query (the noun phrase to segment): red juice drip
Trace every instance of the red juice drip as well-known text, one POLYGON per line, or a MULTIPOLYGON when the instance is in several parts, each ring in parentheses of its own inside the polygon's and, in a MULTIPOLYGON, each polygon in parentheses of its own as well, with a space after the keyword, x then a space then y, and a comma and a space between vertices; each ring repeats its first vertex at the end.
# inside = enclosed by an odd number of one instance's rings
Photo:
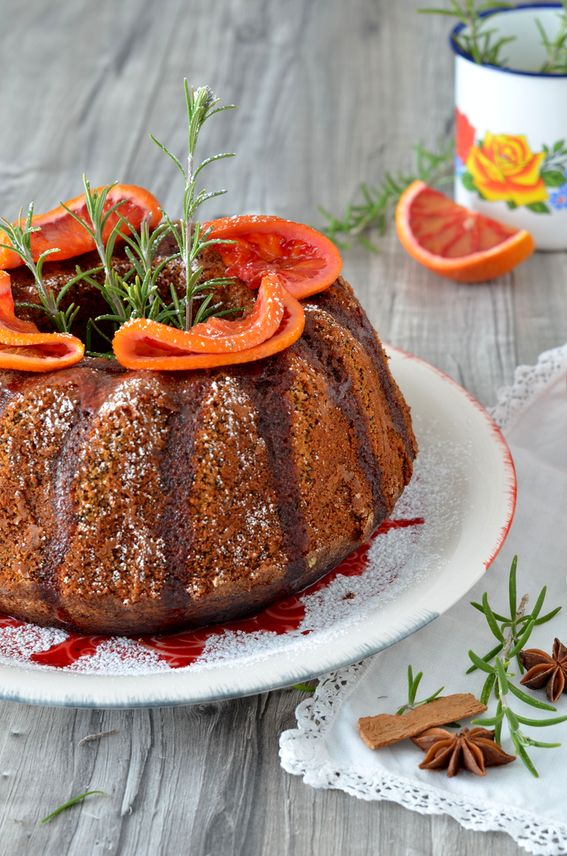
POLYGON ((71 633, 63 642, 59 643, 44 651, 36 652, 30 656, 30 661, 40 664, 59 668, 63 668, 69 666, 75 662, 81 657, 94 654, 101 643, 111 637, 99 636, 84 636, 79 634, 71 633))

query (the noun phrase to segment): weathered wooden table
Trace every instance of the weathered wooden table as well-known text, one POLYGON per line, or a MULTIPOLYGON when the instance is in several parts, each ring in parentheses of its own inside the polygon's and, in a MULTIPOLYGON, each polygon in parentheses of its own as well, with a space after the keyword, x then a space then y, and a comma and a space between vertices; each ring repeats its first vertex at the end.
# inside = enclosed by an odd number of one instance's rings
MULTIPOLYGON (((446 20, 418 17, 418 0, 145 0, 74 0, 70 2, 0 0, 0 209, 10 216, 34 198, 39 211, 80 191, 80 175, 84 170, 95 184, 115 179, 149 186, 171 211, 179 208, 179 183, 167 160, 148 142, 149 129, 181 153, 184 135, 182 77, 210 84, 224 100, 239 103, 239 111, 212 122, 207 142, 212 151, 236 150, 239 158, 216 167, 216 179, 231 191, 210 213, 266 211, 318 224, 318 204, 337 212, 351 198, 360 180, 376 180, 385 169, 408 165, 412 143, 448 137, 452 123, 452 61, 446 45, 446 20)), ((0 705, 0 751, 1 849, 4 854, 212 854, 318 854, 514 854, 520 852, 506 835, 468 833, 447 817, 423 817, 388 803, 365 803, 339 792, 313 790, 281 770, 278 761, 278 734, 291 725, 300 694, 292 690, 221 703, 182 708, 109 712, 42 708, 6 703, 0 705), (52 808, 90 786, 109 794, 64 814, 48 826, 37 823, 52 808), (79 746, 85 734, 116 729, 116 734, 79 746)), ((511 380, 516 364, 534 362, 540 352, 567 339, 567 255, 540 253, 499 283, 468 288, 439 280, 407 259, 392 235, 382 240, 380 256, 353 249, 346 257, 346 271, 384 339, 415 353, 445 370, 485 403, 494 402, 496 387, 511 380)))

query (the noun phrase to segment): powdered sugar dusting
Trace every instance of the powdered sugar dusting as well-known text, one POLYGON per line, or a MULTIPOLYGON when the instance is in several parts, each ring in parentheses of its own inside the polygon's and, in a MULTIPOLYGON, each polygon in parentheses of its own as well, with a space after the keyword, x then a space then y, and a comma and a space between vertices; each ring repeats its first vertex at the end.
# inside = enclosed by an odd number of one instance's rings
POLYGON ((68 667, 68 671, 87 673, 97 672, 107 674, 139 674, 169 670, 169 666, 155 653, 144 647, 134 640, 121 637, 110 637, 98 645, 94 654, 84 656, 68 667))
MULTIPOLYGON (((207 463, 200 475, 199 492, 204 501, 193 509, 199 524, 198 531, 194 536, 193 549, 197 566, 201 558, 211 571, 207 583, 217 587, 233 574, 234 569, 246 569, 253 561, 257 568, 262 568, 262 558, 266 559, 265 571, 270 572, 274 554, 273 550, 251 557, 250 552, 258 544, 267 545, 270 534, 278 525, 276 497, 266 478, 261 480, 258 474, 268 471, 266 442, 257 430, 257 415, 248 394, 242 388, 237 378, 228 375, 211 381, 202 409, 208 414, 195 437, 195 455, 207 463), (209 483, 214 483, 216 515, 210 516, 211 506, 206 500, 209 483), (218 514, 218 507, 224 508, 231 518, 231 527, 218 514), (237 466, 240 477, 236 482, 232 474, 237 466)), ((203 581, 195 575, 188 585, 193 596, 199 594, 203 581)))
POLYGON ((34 653, 45 651, 65 640, 68 634, 56 628, 44 628, 31 624, 23 623, 15 625, 8 625, 0 628, 0 661, 5 662, 27 662, 34 653))

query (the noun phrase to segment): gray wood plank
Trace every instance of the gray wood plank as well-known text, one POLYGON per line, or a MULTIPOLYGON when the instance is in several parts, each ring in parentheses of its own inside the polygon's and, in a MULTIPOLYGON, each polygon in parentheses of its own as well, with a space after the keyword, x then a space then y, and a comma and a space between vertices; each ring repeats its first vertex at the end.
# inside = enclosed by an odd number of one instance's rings
MULTIPOLYGON (((444 47, 446 22, 415 15, 420 0, 278 0, 184 0, 54 3, 49 0, 0 0, 0 109, 5 122, 0 140, 0 209, 9 216, 33 198, 41 210, 78 191, 83 170, 95 183, 116 179, 149 185, 173 213, 179 205, 179 187, 171 167, 147 139, 150 130, 180 152, 183 144, 181 77, 211 84, 224 100, 239 103, 239 111, 218 119, 208 130, 207 147, 238 151, 237 161, 222 163, 211 176, 231 192, 210 208, 211 215, 231 211, 268 211, 317 224, 319 203, 336 212, 346 204, 360 181, 377 179, 385 168, 407 167, 410 145, 419 140, 432 144, 451 127, 451 59, 444 47)), ((174 854, 338 854, 516 854, 522 852, 505 835, 468 833, 447 817, 423 817, 388 803, 364 803, 339 792, 315 791, 282 771, 278 761, 278 733, 293 724, 293 711, 301 696, 293 690, 189 708, 138 711, 79 711, 0 704, 0 837, 3 853, 174 854), (41 827, 38 822, 51 808, 88 787, 101 788, 107 793, 41 827), (79 746, 86 734, 117 730, 112 734, 79 746)), ((498 284, 468 287, 440 281, 406 257, 391 234, 382 241, 380 256, 355 248, 346 256, 346 270, 382 337, 441 367, 488 404, 501 384, 510 382, 517 362, 533 362, 540 351, 567 338, 566 254, 539 254, 498 284)))

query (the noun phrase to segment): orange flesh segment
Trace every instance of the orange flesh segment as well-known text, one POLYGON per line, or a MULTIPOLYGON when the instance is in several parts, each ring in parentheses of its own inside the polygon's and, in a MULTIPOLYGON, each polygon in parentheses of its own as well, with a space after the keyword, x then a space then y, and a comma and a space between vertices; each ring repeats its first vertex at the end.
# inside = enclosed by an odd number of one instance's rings
POLYGON ((515 229, 457 204, 440 192, 428 187, 422 181, 416 181, 409 186, 400 199, 396 213, 396 223, 398 235, 404 247, 413 258, 437 273, 464 282, 481 282, 508 272, 532 253, 535 247, 531 235, 524 230, 515 229))
MULTIPOLYGON (((170 370, 176 371, 209 368, 251 362, 274 354, 291 346, 302 334, 305 322, 303 306, 282 287, 283 314, 276 331, 262 342, 242 350, 222 353, 196 353, 187 348, 186 344, 193 331, 183 331, 145 319, 138 319, 126 323, 116 333, 113 340, 113 350, 119 362, 124 366, 131 369, 170 370)), ((242 321, 231 322, 240 325, 242 321)))
POLYGON ((415 200, 410 210, 409 225, 418 243, 425 249, 434 254, 447 258, 457 258, 491 249, 514 235, 517 231, 458 205, 441 193, 427 187, 415 200))
POLYGON ((70 334, 54 333, 41 333, 33 323, 20 320, 15 315, 9 275, 4 271, 0 271, 0 368, 34 372, 47 372, 71 366, 81 360, 84 354, 84 345, 80 340, 70 334))
POLYGON ((281 274, 286 288, 294 297, 301 299, 325 290, 336 280, 342 268, 342 259, 337 248, 326 236, 306 225, 271 216, 244 215, 237 217, 227 217, 204 224, 203 229, 211 228, 208 240, 222 239, 234 241, 234 244, 218 244, 217 249, 227 268, 227 275, 239 277, 255 289, 265 274, 271 272, 281 274))
MULTIPOLYGON (((42 252, 48 249, 58 248, 59 252, 51 254, 50 260, 62 260, 72 258, 95 249, 94 242, 86 230, 60 205, 50 211, 33 217, 32 225, 40 229, 31 236, 32 255, 36 261, 42 252)), ((144 219, 148 220, 151 229, 156 227, 162 217, 159 201, 145 188, 132 185, 117 185, 112 188, 107 197, 105 205, 106 211, 118 202, 123 201, 122 205, 110 216, 104 229, 103 236, 105 244, 120 217, 126 220, 137 230, 144 219)), ((23 262, 17 254, 8 249, 0 248, 0 269, 10 269, 21 266, 23 262)), ((85 195, 81 194, 65 203, 76 214, 90 224, 86 208, 85 195)), ((0 243, 4 244, 8 242, 6 236, 0 234, 0 243)), ((123 232, 128 233, 127 227, 123 227, 123 232)), ((98 193, 105 188, 97 188, 98 193)))

